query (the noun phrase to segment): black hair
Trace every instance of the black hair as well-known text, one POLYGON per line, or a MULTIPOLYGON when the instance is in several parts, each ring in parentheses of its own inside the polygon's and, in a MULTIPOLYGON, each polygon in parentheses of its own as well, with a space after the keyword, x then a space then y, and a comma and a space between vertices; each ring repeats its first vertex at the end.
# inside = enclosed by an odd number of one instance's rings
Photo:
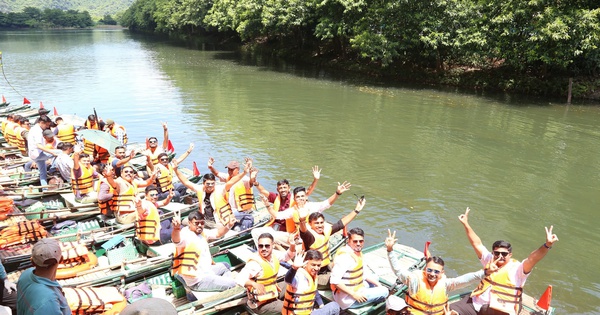
POLYGON ((164 157, 168 157, 168 154, 163 152, 159 154, 158 153, 157 159, 160 160, 164 155, 164 157))
POLYGON ((146 187, 145 190, 145 194, 147 194, 151 191, 154 190, 158 191, 158 187, 155 185, 150 185, 146 187))
POLYGON ((324 215, 322 213, 318 212, 314 212, 310 214, 308 218, 308 222, 310 223, 319 219, 319 218, 323 218, 324 220, 324 215))
POLYGON ((323 256, 322 253, 316 250, 312 249, 311 249, 307 251, 306 250, 306 255, 304 259, 304 261, 313 260, 323 260, 323 256))
POLYGON ((357 227, 352 229, 348 232, 348 237, 349 239, 352 238, 352 235, 358 235, 364 237, 364 232, 361 228, 357 227))
POLYGON ((294 197, 295 196, 300 192, 306 192, 306 188, 302 186, 301 186, 294 188, 293 193, 294 197))
POLYGON ((205 220, 205 215, 202 213, 198 211, 193 211, 193 212, 189 214, 188 219, 189 221, 196 220, 205 220))
POLYGON ((497 240, 499 241, 494 242, 492 246, 492 250, 494 250, 498 248, 505 248, 509 251, 507 252, 512 252, 512 247, 510 243, 506 241, 502 240, 497 240))
POLYGON ((289 186, 289 181, 286 179, 281 179, 283 180, 279 180, 276 185, 278 187, 282 185, 284 185, 284 184, 289 186))
POLYGON ((208 180, 216 180, 216 179, 215 175, 211 173, 206 173, 208 174, 203 175, 203 182, 206 182, 208 180))
POLYGON ((426 263, 428 263, 433 261, 433 263, 441 265, 442 267, 444 266, 444 262, 442 258, 438 256, 431 256, 433 257, 429 257, 426 261, 426 263))
POLYGON ((115 147, 115 152, 120 149, 126 149, 125 146, 120 145, 120 146, 115 147))
POLYGON ((258 240, 265 238, 269 238, 272 241, 274 241, 274 238, 272 234, 270 233, 263 233, 259 235, 258 240))

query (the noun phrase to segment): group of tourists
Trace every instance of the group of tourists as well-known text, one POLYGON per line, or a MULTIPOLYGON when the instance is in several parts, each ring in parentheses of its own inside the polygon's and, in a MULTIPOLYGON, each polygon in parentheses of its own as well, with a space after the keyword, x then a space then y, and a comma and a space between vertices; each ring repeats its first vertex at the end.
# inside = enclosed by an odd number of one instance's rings
MULTIPOLYGON (((193 150, 193 143, 180 157, 170 160, 167 123, 162 123, 164 139, 160 148, 156 137, 148 137, 146 149, 127 152, 127 130, 110 119, 103 122, 94 115, 89 115, 82 128, 106 131, 122 144, 111 152, 90 141, 77 142, 76 127, 58 117, 53 121, 42 112, 32 128, 17 115, 10 115, 1 125, 6 140, 32 159, 30 167, 38 167, 42 186, 47 185, 48 171, 70 182, 77 201, 83 203, 98 202, 101 214, 123 224, 136 223, 136 240, 148 246, 158 246, 173 242, 175 247, 172 272, 190 291, 223 291, 239 285, 247 289, 249 307, 257 314, 337 314, 342 310, 386 301, 387 314, 461 314, 518 314, 522 299, 522 287, 533 268, 548 252, 558 239, 550 227, 546 229, 546 241, 521 262, 513 259, 510 242, 496 241, 489 252, 468 223, 469 208, 459 218, 484 269, 455 278, 447 278, 444 273, 444 261, 436 256, 427 256, 425 270, 411 271, 399 267, 397 254, 392 250, 396 241, 395 232, 389 231, 385 242, 391 267, 400 281, 409 287, 404 300, 392 295, 363 260, 364 230, 358 227, 347 230, 347 243, 333 254, 329 246, 332 235, 346 228, 364 209, 367 200, 362 196, 351 211, 333 224, 326 222, 323 213, 352 187, 348 182, 340 182, 330 197, 320 202, 307 201, 321 177, 321 170, 317 165, 312 168, 313 181, 309 187, 297 186, 292 190, 289 180, 284 179, 277 182, 275 192, 268 191, 258 180, 259 171, 251 158, 245 158, 242 164, 234 160, 225 165, 227 172, 220 172, 213 157, 208 159, 207 166, 210 172, 202 176, 200 184, 192 182, 178 167, 193 150), (211 256, 209 243, 230 233, 250 229, 256 249, 240 273, 234 274, 226 263, 214 262, 211 256), (186 218, 176 217, 167 221, 161 220, 159 208, 173 202, 180 202, 187 196, 197 197, 199 207, 186 218), (254 187, 272 218, 264 227, 254 228, 253 210, 255 206, 254 187), (476 282, 480 283, 471 295, 456 303, 448 304, 448 292, 476 282), (328 304, 324 302, 317 290, 331 289, 333 298, 328 304), (145 157, 146 165, 140 169, 130 163, 139 154, 145 157), (281 266, 288 267, 282 284, 277 282, 281 266), (144 198, 137 197, 143 187, 144 198)), ((24 272, 17 284, 16 310, 18 314, 69 314, 70 310, 54 277, 60 258, 60 249, 55 240, 41 240, 33 247, 32 258, 34 268, 24 272)), ((14 294, 14 283, 4 280, 4 300, 14 294)), ((0 278, 7 279, 2 267, 0 278)))

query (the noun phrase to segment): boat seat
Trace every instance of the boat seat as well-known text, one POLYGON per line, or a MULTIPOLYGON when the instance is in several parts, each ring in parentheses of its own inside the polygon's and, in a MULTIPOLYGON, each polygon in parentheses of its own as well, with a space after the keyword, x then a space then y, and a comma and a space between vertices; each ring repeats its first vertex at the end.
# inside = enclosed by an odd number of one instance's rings
POLYGON ((164 256, 168 256, 173 254, 175 251, 175 244, 173 243, 169 243, 164 245, 156 246, 149 246, 146 254, 150 257, 164 256))

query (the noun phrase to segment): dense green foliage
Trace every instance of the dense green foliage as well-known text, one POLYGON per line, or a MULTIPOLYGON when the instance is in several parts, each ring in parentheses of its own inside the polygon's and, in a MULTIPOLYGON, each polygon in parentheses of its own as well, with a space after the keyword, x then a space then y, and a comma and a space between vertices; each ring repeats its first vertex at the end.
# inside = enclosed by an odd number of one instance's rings
POLYGON ((113 15, 125 11, 133 2, 133 0, 17 0, 11 0, 7 1, 0 1, 0 12, 19 12, 28 7, 33 7, 43 9, 52 9, 69 10, 88 11, 93 18, 100 18, 107 14, 113 15))
POLYGON ((58 9, 48 9, 42 10, 31 7, 27 7, 21 12, 16 12, 6 13, 0 12, 0 28, 46 28, 65 27, 84 28, 93 26, 94 23, 90 15, 87 11, 80 12, 75 10, 69 10, 65 11, 58 9))
MULTIPOLYGON (((442 77, 450 73, 458 80, 467 80, 475 72, 481 72, 493 79, 492 70, 504 76, 492 85, 510 91, 525 76, 531 80, 548 81, 558 78, 562 89, 563 79, 570 76, 598 76, 600 72, 600 9, 595 1, 585 0, 551 2, 539 0, 293 0, 137 0, 123 15, 121 24, 133 29, 172 34, 192 36, 216 31, 236 34, 241 40, 252 43, 264 43, 275 46, 278 51, 303 52, 321 59, 375 69, 392 74, 401 69, 442 77)), ((472 82, 476 86, 482 87, 487 84, 472 82)))

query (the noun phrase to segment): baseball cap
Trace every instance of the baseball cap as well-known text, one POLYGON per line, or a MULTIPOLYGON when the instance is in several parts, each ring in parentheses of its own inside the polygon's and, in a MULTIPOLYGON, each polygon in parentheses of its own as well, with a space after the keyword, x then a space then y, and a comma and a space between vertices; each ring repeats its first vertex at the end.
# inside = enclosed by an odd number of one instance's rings
POLYGON ((404 300, 404 299, 394 295, 392 295, 387 298, 386 303, 386 310, 400 311, 408 306, 404 300))
POLYGON ((238 169, 239 167, 239 162, 235 161, 232 161, 227 164, 226 168, 231 169, 238 169))
POLYGON ((108 119, 105 121, 105 125, 112 125, 114 124, 114 120, 110 119, 108 119))
POLYGON ((48 130, 44 130, 43 133, 42 133, 44 137, 54 137, 54 133, 51 130, 47 129, 48 130))
POLYGON ((59 243, 56 239, 44 238, 36 243, 33 247, 31 256, 32 260, 35 265, 44 268, 59 262, 61 259, 61 249, 59 243), (55 262, 49 261, 51 260, 55 260, 55 262))

